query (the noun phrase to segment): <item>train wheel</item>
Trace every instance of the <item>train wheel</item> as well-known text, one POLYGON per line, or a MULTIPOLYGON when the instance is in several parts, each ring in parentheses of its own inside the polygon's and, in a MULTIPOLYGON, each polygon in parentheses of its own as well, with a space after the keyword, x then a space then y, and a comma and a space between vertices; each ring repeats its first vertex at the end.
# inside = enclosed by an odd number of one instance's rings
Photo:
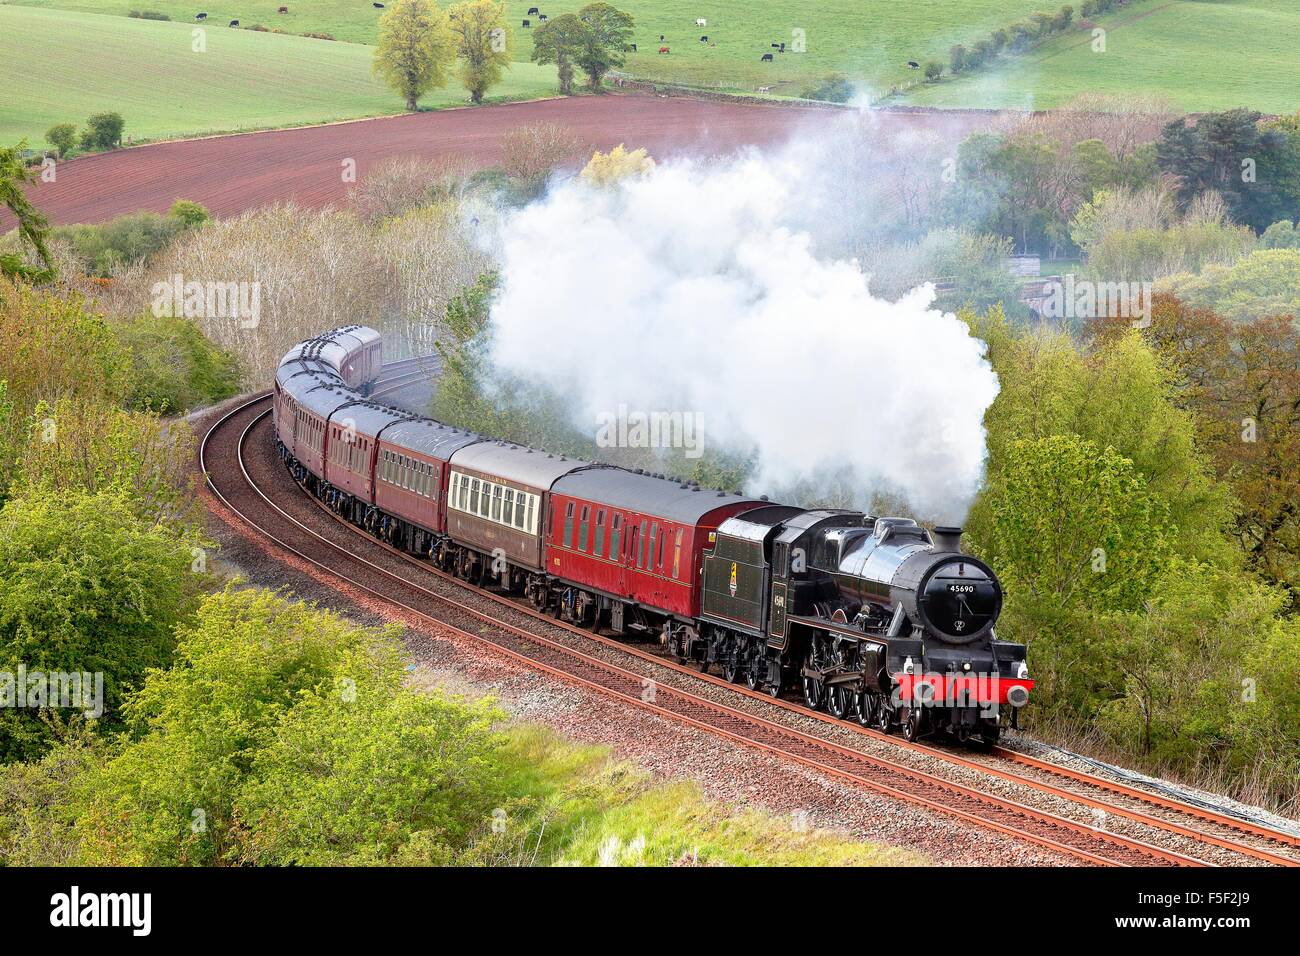
POLYGON ((875 725, 876 729, 883 733, 889 734, 893 720, 893 716, 891 708, 888 701, 882 697, 878 697, 876 701, 874 709, 875 715, 875 725))
POLYGON ((729 683, 739 683, 741 677, 741 673, 739 664, 736 660, 734 654, 728 654, 726 658, 721 662, 721 676, 729 683))
POLYGON ((839 719, 844 719, 851 715, 853 704, 853 693, 846 688, 836 686, 828 689, 826 696, 826 709, 830 715, 839 719))
POLYGON ((900 722, 904 738, 910 742, 915 742, 922 734, 924 713, 920 708, 907 707, 900 712, 900 722))
POLYGON ((764 689, 767 694, 774 699, 780 697, 784 689, 785 683, 782 677, 778 677, 777 681, 767 683, 764 689))
POLYGON ((759 668, 762 661, 752 662, 746 670, 744 676, 746 687, 752 691, 758 691, 762 685, 762 678, 759 668))
POLYGON ((857 711, 856 716, 859 723, 864 727, 872 725, 876 716, 874 706, 874 695, 868 691, 857 694, 857 711))
POLYGON ((825 687, 822 682, 804 674, 801 679, 804 700, 809 709, 820 710, 825 701, 825 687))

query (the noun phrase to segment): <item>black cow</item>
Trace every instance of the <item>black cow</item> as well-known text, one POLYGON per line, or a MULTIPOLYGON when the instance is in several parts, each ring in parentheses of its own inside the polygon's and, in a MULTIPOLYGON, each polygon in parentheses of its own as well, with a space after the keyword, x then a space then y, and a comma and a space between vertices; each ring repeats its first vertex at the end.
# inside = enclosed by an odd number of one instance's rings
POLYGON ((287 6, 280 6, 277 11, 277 13, 282 14, 286 14, 289 12, 287 6))
POLYGON ((547 22, 548 16, 544 14, 538 14, 538 18, 539 22, 547 22))
POLYGON ((523 28, 530 28, 532 22, 528 19, 523 19, 521 23, 523 28))
POLYGON ((665 42, 666 38, 666 36, 661 34, 659 38, 660 42, 665 42))
POLYGON ((911 69, 920 69, 920 64, 916 61, 908 61, 907 66, 911 69))
POLYGON ((761 56, 761 62, 768 62, 773 61, 773 54, 769 53, 766 53, 761 56))
POLYGON ((527 9, 527 15, 530 16, 535 15, 539 13, 539 8, 534 6, 527 9))
POLYGON ((703 34, 700 38, 700 42, 703 43, 707 43, 708 41, 708 36, 703 34))
POLYGON ((772 49, 779 49, 781 45, 780 43, 771 43, 770 45, 772 49))
POLYGON ((200 12, 195 15, 195 20, 205 20, 208 15, 206 12, 200 12))
POLYGON ((376 9, 385 9, 385 4, 381 2, 372 2, 372 6, 376 9))
POLYGON ((633 43, 625 45, 624 52, 637 52, 637 43, 633 43))
POLYGON ((240 21, 238 19, 230 20, 229 27, 237 27, 240 25, 240 21))

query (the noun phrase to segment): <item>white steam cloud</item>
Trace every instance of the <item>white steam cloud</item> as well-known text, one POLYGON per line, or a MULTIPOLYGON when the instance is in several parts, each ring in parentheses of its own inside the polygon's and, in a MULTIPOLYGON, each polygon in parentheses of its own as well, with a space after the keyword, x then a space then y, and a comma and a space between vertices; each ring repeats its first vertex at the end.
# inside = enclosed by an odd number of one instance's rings
POLYGON ((660 163, 649 176, 601 189, 575 179, 555 186, 545 198, 503 219, 498 238, 503 284, 492 311, 492 362, 505 372, 549 385, 572 399, 581 429, 590 434, 600 418, 628 409, 690 412, 702 425, 706 448, 756 449, 759 463, 751 494, 849 474, 855 498, 863 507, 878 495, 904 500, 918 518, 960 523, 982 481, 986 454, 983 415, 999 391, 996 377, 984 356, 985 348, 956 317, 933 310, 934 290, 926 284, 894 302, 872 296, 867 276, 872 264, 818 255, 818 218, 827 202, 853 205, 825 149, 811 148, 806 139, 776 153, 660 163))

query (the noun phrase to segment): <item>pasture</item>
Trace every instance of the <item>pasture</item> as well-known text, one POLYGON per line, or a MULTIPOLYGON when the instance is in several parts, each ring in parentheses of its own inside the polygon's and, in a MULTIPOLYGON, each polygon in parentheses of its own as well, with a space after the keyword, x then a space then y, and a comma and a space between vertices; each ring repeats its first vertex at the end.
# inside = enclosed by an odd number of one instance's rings
POLYGON ((1300 46, 1300 4, 1294 0, 1142 0, 1096 21, 1105 31, 1105 52, 1094 52, 1092 30, 1078 27, 1022 57, 1001 59, 995 68, 914 88, 904 102, 940 106, 979 106, 1036 109, 1056 107, 1083 92, 1097 92, 1116 95, 1158 94, 1187 111, 1210 111, 1245 106, 1267 112, 1290 113, 1300 109, 1300 72, 1295 55, 1300 46))
MULTIPOLYGON (((4 5, 0 7, 0 86, 0 144, 26 137, 34 147, 42 145, 45 131, 59 121, 81 125, 90 113, 112 109, 124 115, 127 134, 138 140, 309 124, 402 112, 402 101, 371 76, 372 47, 219 27, 207 28, 205 52, 192 50, 192 23, 159 22, 74 12, 4 5)), ((556 89, 554 68, 517 63, 490 99, 522 99, 553 95, 556 89)), ((469 96, 454 82, 424 99, 423 106, 443 107, 466 104, 469 96)))
MULTIPOLYGON (((773 93, 797 95, 835 71, 865 80, 878 93, 917 75, 906 66, 908 60, 945 59, 951 44, 975 40, 995 28, 1039 10, 1057 9, 1064 0, 831 0, 810 3, 786 0, 618 0, 613 4, 636 17, 635 41, 639 52, 629 55, 627 69, 634 76, 753 92, 760 86, 773 86, 773 93), (796 30, 803 30, 806 52, 794 53, 796 30), (785 54, 772 49, 771 44, 786 42, 785 54), (762 53, 773 53, 771 63, 760 62, 762 53), (705 18, 708 27, 696 27, 696 18, 705 18), (656 52, 662 44, 671 50, 666 56, 656 52)), ((294 33, 323 32, 353 43, 374 43, 380 11, 366 0, 200 0, 10 0, 19 5, 125 15, 131 10, 155 10, 187 24, 198 10, 209 13, 209 22, 224 24, 237 17, 244 26, 256 23, 294 33)), ((507 22, 514 35, 516 60, 530 61, 532 29, 522 27, 531 6, 552 17, 577 10, 590 0, 507 0, 507 22)), ((437 0, 444 9, 452 0, 437 0)))

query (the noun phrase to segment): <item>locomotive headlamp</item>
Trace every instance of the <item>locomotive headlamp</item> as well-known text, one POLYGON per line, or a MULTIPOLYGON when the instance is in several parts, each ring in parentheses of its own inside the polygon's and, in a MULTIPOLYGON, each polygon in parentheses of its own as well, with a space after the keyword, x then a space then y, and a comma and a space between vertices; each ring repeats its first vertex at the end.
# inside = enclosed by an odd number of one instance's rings
POLYGON ((1029 675, 1026 661, 1020 661, 1017 667, 1016 674, 1017 679, 1027 679, 1029 675))
POLYGON ((909 655, 905 661, 903 667, 903 672, 908 675, 914 674, 915 670, 914 663, 911 657, 909 655))
POLYGON ((971 672, 971 665, 969 661, 962 663, 962 670, 966 672, 971 672))

